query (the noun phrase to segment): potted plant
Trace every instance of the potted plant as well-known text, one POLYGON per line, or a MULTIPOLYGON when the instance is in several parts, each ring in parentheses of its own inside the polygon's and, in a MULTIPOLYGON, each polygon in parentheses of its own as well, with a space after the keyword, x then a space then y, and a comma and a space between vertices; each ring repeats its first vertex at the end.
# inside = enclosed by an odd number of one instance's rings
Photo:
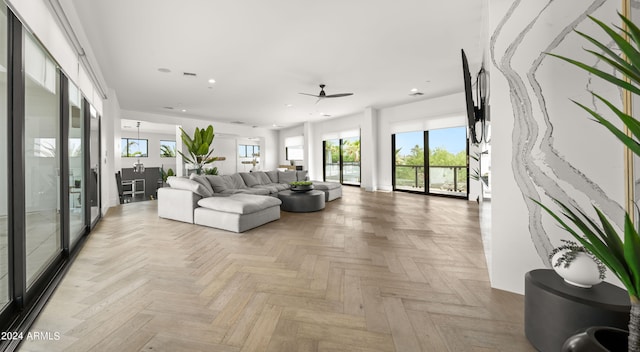
POLYGON ((583 246, 573 241, 565 240, 561 240, 562 245, 553 249, 549 255, 550 260, 554 270, 568 283, 572 285, 584 288, 588 288, 605 280, 606 266, 596 257, 583 246))
POLYGON ((290 183, 291 189, 292 191, 299 192, 306 192, 314 189, 313 182, 311 181, 295 181, 290 183))
POLYGON ((176 176, 175 175, 174 171, 170 168, 165 172, 163 167, 160 168, 161 178, 163 182, 163 186, 166 184, 168 177, 172 176, 176 176))
MULTIPOLYGON (((563 218, 541 203, 536 202, 549 213, 562 228, 571 234, 574 238, 617 276, 626 288, 630 297, 631 305, 628 340, 628 351, 640 352, 640 236, 629 215, 625 214, 623 241, 608 219, 598 208, 594 206, 599 221, 599 225, 581 211, 553 199, 560 207, 563 218)), ((586 50, 627 78, 627 81, 583 63, 561 56, 550 54, 579 67, 633 94, 640 95, 640 29, 630 20, 620 15, 628 29, 613 28, 590 16, 596 24, 602 28, 617 46, 621 54, 619 55, 608 47, 608 43, 602 43, 583 33, 575 31, 600 49, 603 54, 590 50, 586 50), (618 34, 617 30, 621 31, 623 35, 618 34)), ((637 155, 640 155, 640 144, 637 140, 640 136, 640 120, 623 112, 601 96, 592 92, 593 98, 608 106, 629 130, 633 136, 629 136, 597 112, 582 104, 575 102, 605 127, 637 155)))
POLYGON ((205 129, 200 129, 196 127, 193 137, 189 136, 181 127, 180 129, 182 133, 181 136, 182 140, 188 151, 188 156, 180 151, 176 151, 183 157, 183 159, 188 163, 193 165, 198 175, 203 173, 204 166, 217 160, 217 158, 210 156, 213 152, 212 144, 214 136, 214 130, 212 125, 210 125, 205 129))

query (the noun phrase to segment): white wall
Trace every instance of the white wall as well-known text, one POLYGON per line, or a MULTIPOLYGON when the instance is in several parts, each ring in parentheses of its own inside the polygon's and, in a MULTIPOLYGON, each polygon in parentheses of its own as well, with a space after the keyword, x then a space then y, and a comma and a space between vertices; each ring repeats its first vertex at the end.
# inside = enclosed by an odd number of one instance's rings
MULTIPOLYGON (((552 197, 577 205, 593 216, 590 204, 596 204, 616 223, 622 222, 623 184, 622 146, 599 125, 590 121, 586 113, 568 100, 573 99, 591 106, 593 102, 586 89, 595 90, 616 103, 620 103, 619 93, 599 79, 590 77, 577 68, 541 53, 548 51, 595 63, 581 48, 589 46, 570 30, 575 24, 579 30, 603 39, 601 32, 585 16, 591 14, 607 23, 619 23, 615 14, 620 1, 538 2, 516 2, 509 0, 491 0, 489 9, 492 40, 489 44, 493 60, 490 79, 491 93, 492 139, 491 264, 490 268, 493 287, 523 293, 524 274, 530 270, 548 266, 547 254, 555 246, 560 245, 559 238, 571 238, 563 231, 531 201, 530 197, 550 205, 552 197)), ((596 107, 600 112, 608 110, 600 104, 596 107)))
POLYGON ((105 213, 108 208, 119 204, 119 199, 117 187, 115 179, 115 173, 121 169, 120 154, 121 123, 120 110, 120 106, 115 91, 110 90, 108 94, 110 98, 105 101, 104 108, 104 114, 101 121, 102 137, 101 144, 102 142, 102 180, 101 184, 102 204, 102 212, 105 213))
MULTIPOLYGON (((285 142, 287 138, 296 137, 304 137, 304 129, 303 125, 300 125, 288 128, 279 130, 278 138, 279 136, 278 145, 278 149, 279 157, 278 161, 279 165, 289 165, 290 163, 286 158, 286 146, 285 142)), ((308 160, 303 160, 304 169, 308 169, 308 160)), ((308 150, 308 146, 302 145, 305 150, 305 156, 308 150)))
MULTIPOLYGON (((176 171, 176 158, 160 157, 160 140, 176 141, 176 136, 173 134, 167 134, 144 132, 140 132, 139 139, 147 139, 148 151, 148 157, 139 157, 140 161, 147 167, 160 167, 164 165, 164 170, 166 171, 170 168, 176 171)), ((121 157, 122 153, 122 149, 115 157, 120 159, 121 167, 126 168, 131 168, 138 158, 132 157, 121 157)), ((138 135, 137 130, 130 129, 128 130, 121 130, 121 134, 120 138, 130 138, 137 139, 138 135)))
MULTIPOLYGON (((279 158, 278 149, 278 132, 276 131, 263 128, 255 128, 247 126, 214 121, 195 119, 167 115, 153 114, 134 111, 122 110, 123 118, 139 121, 144 121, 182 126, 183 129, 189 133, 193 133, 196 127, 202 128, 211 125, 214 127, 214 156, 225 156, 227 160, 220 162, 214 162, 214 165, 220 168, 222 167, 223 173, 228 174, 237 172, 230 167, 236 167, 237 151, 236 145, 239 143, 235 140, 242 139, 254 138, 260 141, 261 149, 261 154, 260 158, 263 170, 272 170, 277 167, 279 158), (232 142, 229 140, 233 140, 233 154, 227 156, 226 153, 232 153, 231 148, 232 142)), ((181 148, 181 141, 178 137, 178 148, 181 148)), ((251 144, 259 144, 252 140, 251 144)))

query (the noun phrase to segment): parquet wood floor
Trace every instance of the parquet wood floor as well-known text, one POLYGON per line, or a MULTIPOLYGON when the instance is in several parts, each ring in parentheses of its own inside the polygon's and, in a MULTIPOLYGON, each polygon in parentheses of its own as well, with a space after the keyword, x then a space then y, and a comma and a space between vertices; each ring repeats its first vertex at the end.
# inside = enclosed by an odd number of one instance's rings
POLYGON ((36 332, 60 333, 60 339, 51 341, 26 340, 21 346, 22 351, 533 351, 523 334, 523 297, 490 288, 479 231, 477 204, 472 202, 402 193, 368 193, 352 187, 344 187, 344 198, 328 203, 325 211, 302 214, 282 212, 280 220, 239 235, 215 229, 157 218, 156 202, 131 203, 111 209, 91 235, 75 262, 32 329, 36 332))

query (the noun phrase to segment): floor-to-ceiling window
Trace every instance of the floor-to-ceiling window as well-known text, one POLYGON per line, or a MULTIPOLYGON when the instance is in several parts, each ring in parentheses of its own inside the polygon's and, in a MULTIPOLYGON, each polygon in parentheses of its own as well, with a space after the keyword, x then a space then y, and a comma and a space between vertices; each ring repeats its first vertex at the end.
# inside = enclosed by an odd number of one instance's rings
POLYGON ((90 151, 90 162, 89 185, 90 220, 92 224, 100 218, 100 171, 100 117, 96 110, 92 107, 90 107, 90 127, 89 139, 90 151))
POLYGON ((325 181, 339 182, 344 184, 359 185, 361 181, 360 156, 360 137, 350 137, 338 139, 323 140, 324 176, 325 181))
MULTIPOLYGON (((6 6, 0 6, 0 143, 4 143, 4 148, 0 148, 0 331, 24 332, 33 316, 42 308, 42 303, 54 289, 56 280, 64 271, 87 230, 90 219, 99 219, 100 171, 99 167, 100 119, 98 113, 89 114, 89 105, 78 90, 62 72, 49 52, 6 6), (89 176, 93 175, 93 186, 89 187, 89 176), (90 202, 89 189, 94 191, 90 202)), ((15 345, 16 341, 0 339, 0 350, 15 345)))
POLYGON ((79 90, 73 83, 69 82, 69 129, 68 136, 69 170, 69 215, 70 243, 73 245, 82 234, 85 228, 85 207, 86 199, 85 195, 84 156, 84 118, 82 96, 79 90))
POLYGON ((429 158, 429 174, 428 176, 430 193, 442 194, 467 197, 467 143, 466 128, 464 127, 458 127, 428 130, 429 158))
POLYGON ((341 149, 342 161, 341 165, 342 183, 346 184, 359 185, 361 176, 360 165, 360 137, 352 137, 350 138, 341 139, 341 149))
POLYGON ((323 142, 324 146, 324 180, 329 181, 340 182, 340 139, 331 139, 323 142))
POLYGON ((414 132, 398 133, 394 135, 395 149, 394 147, 395 163, 395 171, 394 173, 395 179, 394 189, 401 190, 425 192, 425 168, 424 143, 425 135, 423 131, 416 131, 414 132))
POLYGON ((27 284, 31 285, 41 272, 46 269, 50 261, 61 251, 60 182, 60 117, 59 76, 56 64, 30 34, 24 31, 25 108, 24 136, 25 166, 25 196, 26 248, 27 252, 26 263, 27 284))
POLYGON ((8 274, 9 262, 8 233, 8 156, 9 149, 8 140, 7 97, 7 18, 6 7, 3 4, 0 8, 0 67, 4 68, 0 70, 0 141, 2 147, 0 149, 0 310, 9 302, 9 278, 8 274))
POLYGON ((393 185, 395 190, 463 197, 467 196, 468 173, 467 158, 467 144, 466 127, 457 127, 399 133, 392 135, 392 145, 394 154, 393 173, 393 185))

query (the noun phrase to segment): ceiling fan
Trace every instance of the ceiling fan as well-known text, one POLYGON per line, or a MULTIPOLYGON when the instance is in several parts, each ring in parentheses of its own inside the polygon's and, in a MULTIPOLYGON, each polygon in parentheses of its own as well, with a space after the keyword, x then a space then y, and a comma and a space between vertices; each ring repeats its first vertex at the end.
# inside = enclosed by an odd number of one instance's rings
POLYGON ((318 95, 305 93, 299 93, 299 94, 311 96, 318 98, 316 102, 316 104, 321 100, 325 98, 335 98, 349 96, 354 94, 352 93, 343 93, 333 94, 327 95, 324 90, 325 84, 321 84, 318 86, 322 89, 318 95))

